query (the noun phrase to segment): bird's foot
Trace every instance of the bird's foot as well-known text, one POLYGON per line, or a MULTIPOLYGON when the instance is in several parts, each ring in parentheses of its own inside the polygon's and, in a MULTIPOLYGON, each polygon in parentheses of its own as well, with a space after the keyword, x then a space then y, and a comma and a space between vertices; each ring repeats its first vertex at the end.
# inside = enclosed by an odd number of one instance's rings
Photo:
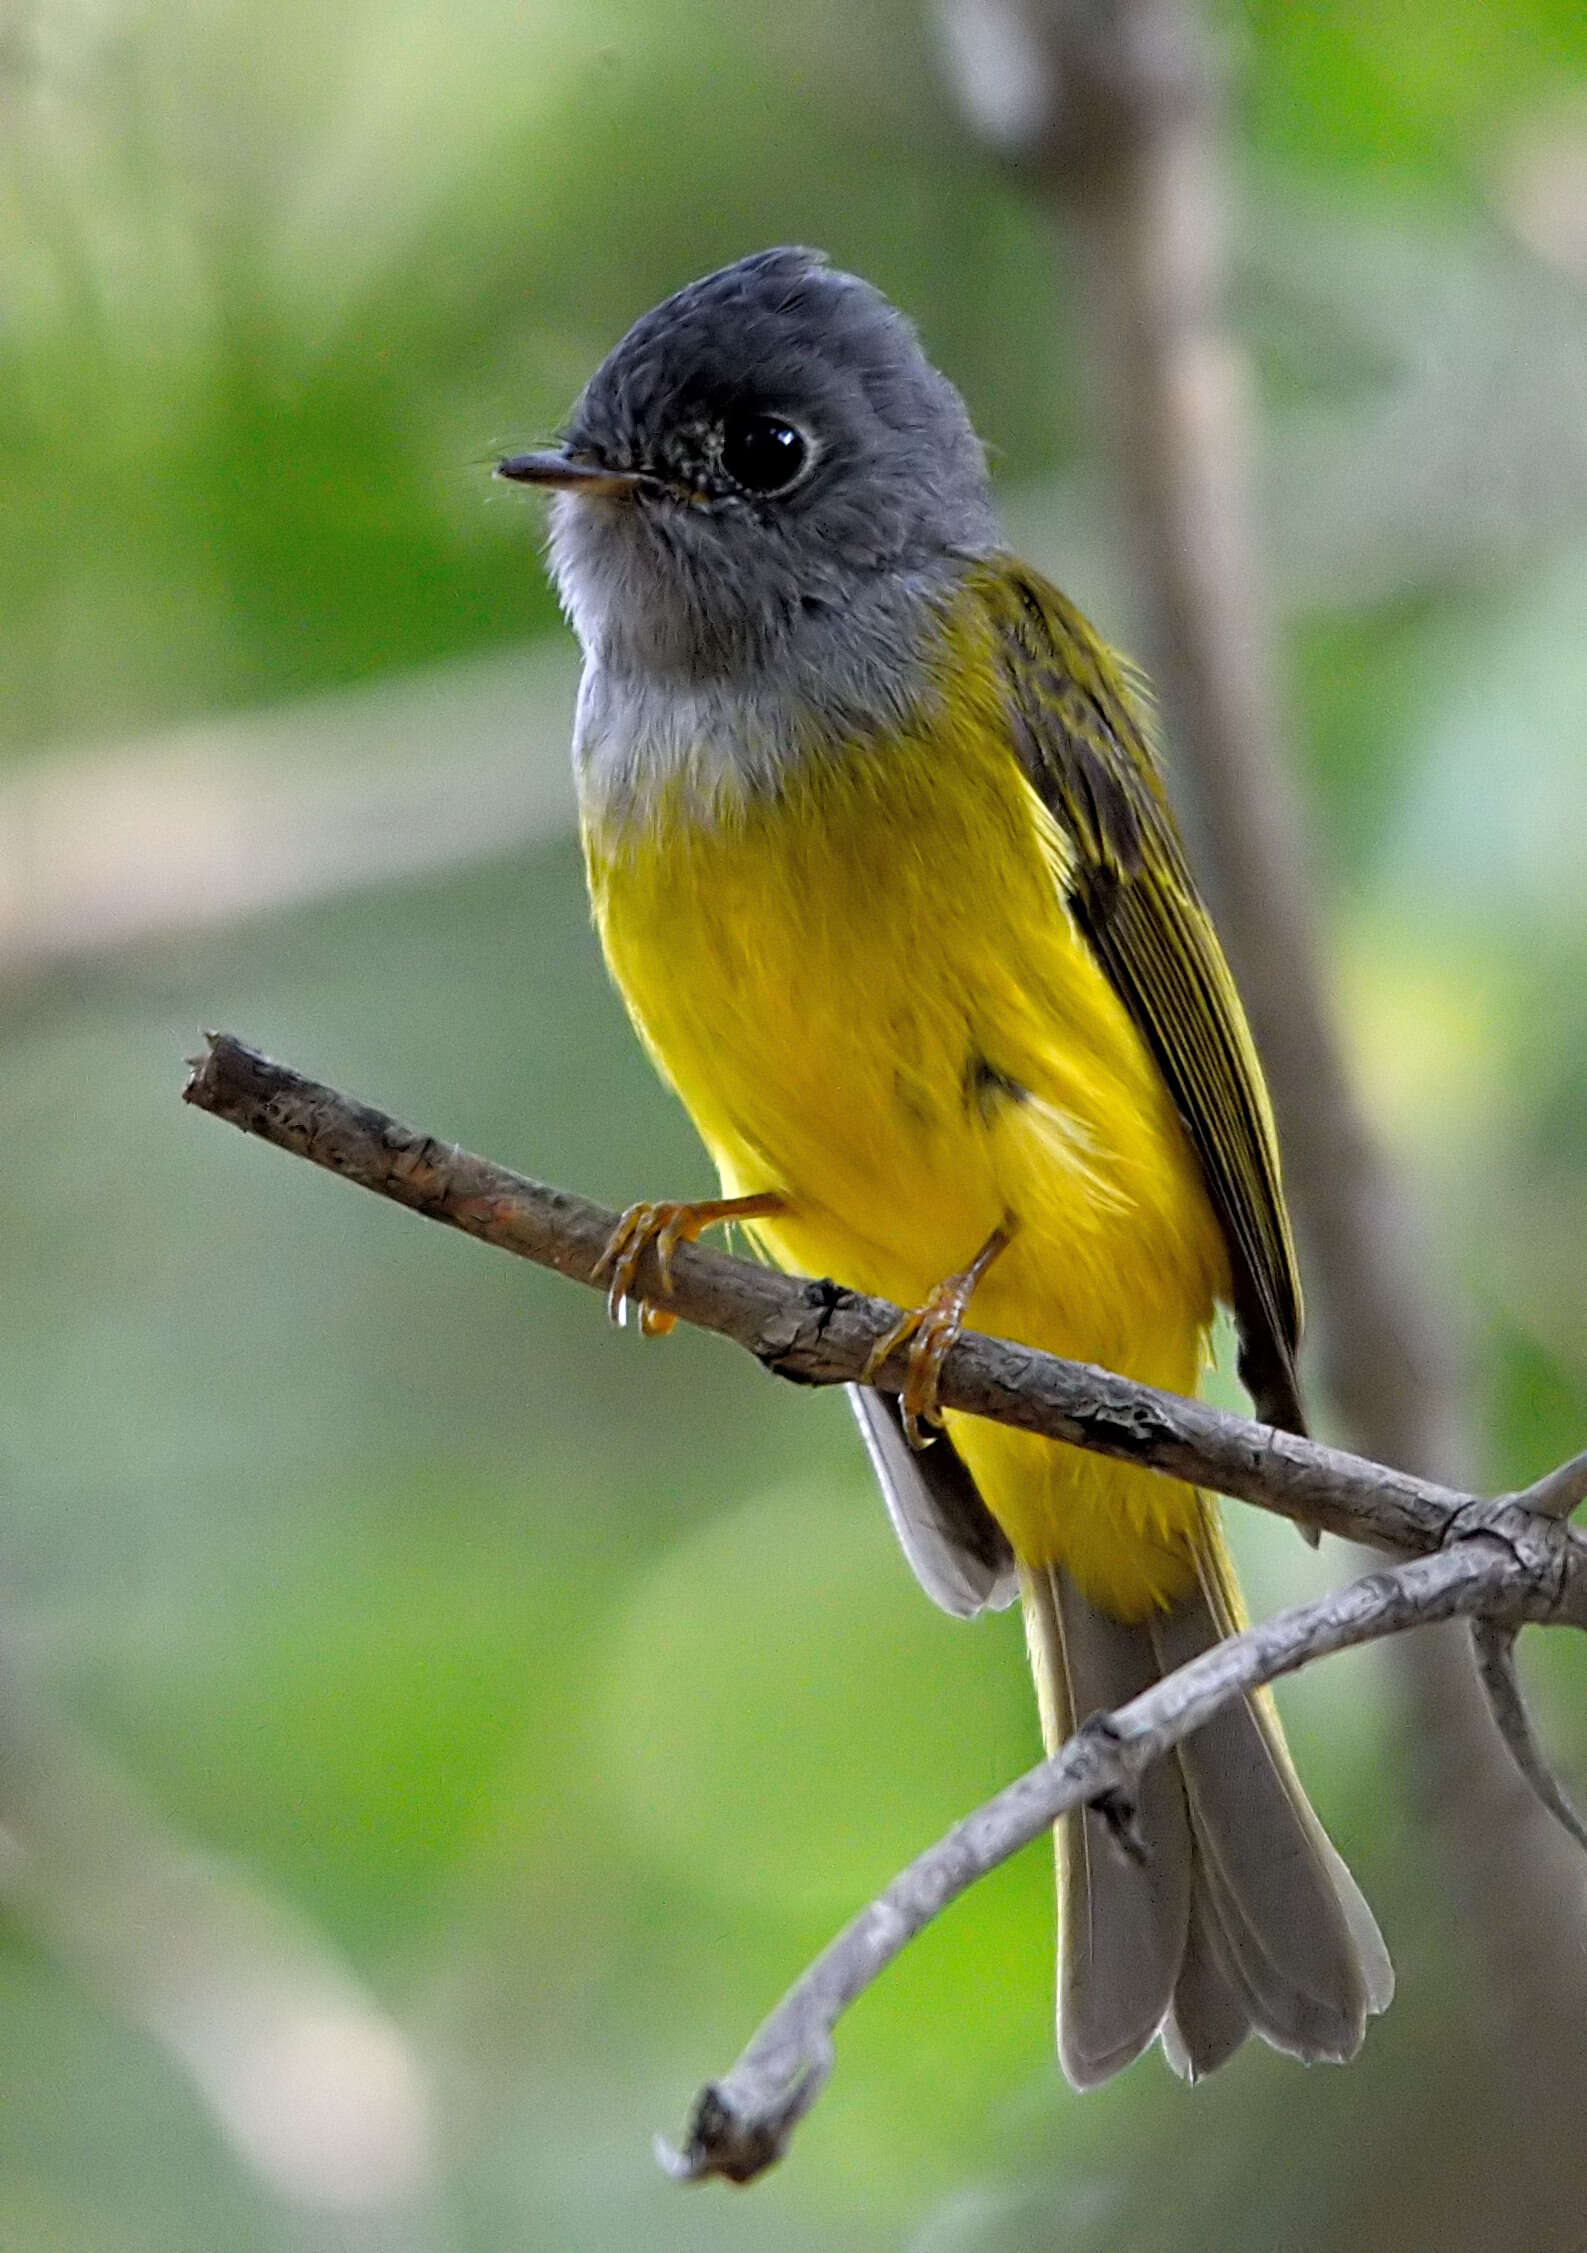
POLYGON ((900 1402, 901 1421, 908 1443, 918 1451, 928 1445, 932 1436, 925 1426, 941 1427, 942 1418, 938 1395, 942 1367, 962 1332, 972 1295, 989 1268, 1011 1241, 1014 1225, 1007 1220, 993 1232, 969 1266, 943 1280, 922 1305, 901 1316, 869 1355, 863 1377, 870 1382, 887 1360, 906 1343, 910 1347, 900 1402))
POLYGON ((629 1303, 637 1304, 641 1334, 662 1336, 674 1329, 677 1317, 652 1302, 636 1298, 634 1285, 646 1253, 653 1248, 662 1292, 670 1296, 673 1286, 672 1261, 679 1244, 694 1242, 706 1227, 747 1219, 769 1217, 785 1209, 784 1199, 773 1192, 753 1196, 694 1202, 648 1201, 635 1203, 624 1212, 593 1269, 594 1280, 608 1279, 607 1308, 612 1322, 623 1325, 629 1303))

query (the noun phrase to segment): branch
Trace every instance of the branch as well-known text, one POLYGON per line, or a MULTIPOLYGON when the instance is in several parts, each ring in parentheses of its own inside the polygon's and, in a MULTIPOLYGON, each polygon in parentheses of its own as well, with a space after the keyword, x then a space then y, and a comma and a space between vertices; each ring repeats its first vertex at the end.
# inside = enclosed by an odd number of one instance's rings
MULTIPOLYGON (((1579 1467, 1570 1464, 1524 1492, 1486 1501, 1091 1367, 970 1332, 947 1355, 939 1384, 943 1404, 1118 1458, 1413 1557, 1226 1639, 1112 1715, 1094 1717, 1055 1756, 1000 1793, 909 1866, 803 1976, 727 2078, 701 2093, 681 2153, 663 2151, 669 2169, 688 2180, 715 2173, 746 2181, 778 2157, 830 2072, 832 2028, 844 2009, 948 1902, 1077 1804, 1128 1792, 1141 1771, 1233 1698, 1328 1653, 1460 1614, 1476 1622, 1496 1718, 1524 1775, 1568 1829, 1574 1821, 1536 1746, 1507 1665, 1508 1642, 1526 1621, 1587 1625, 1587 1541, 1559 1516, 1559 1497, 1579 1467)), ((604 1292, 602 1257, 618 1215, 424 1134, 270 1060, 228 1035, 211 1035, 183 1090, 186 1102, 411 1209, 604 1292)), ((673 1254, 669 1312, 739 1343, 778 1376, 818 1385, 858 1381, 900 1310, 825 1281, 805 1281, 685 1243, 673 1254)), ((635 1279, 641 1296, 664 1295, 652 1252, 635 1279)), ((898 1353, 871 1380, 897 1391, 906 1371, 898 1353)))
POLYGON ((1577 1845, 1587 1850, 1587 1827, 1552 1773, 1534 1733, 1515 1666, 1516 1629, 1490 1617, 1476 1617, 1471 1623, 1476 1666, 1494 1719, 1517 1766, 1539 1802, 1577 1845))
POLYGON ((1379 1571, 1310 1603, 1287 1610, 1198 1656, 1112 1714, 1093 1716, 1058 1752, 1011 1783, 918 1857, 817 1958, 777 2007, 724 2079, 706 2086, 695 2101, 681 2150, 658 2144, 660 2162, 679 2180, 717 2175, 746 2182, 783 2155, 794 2128, 817 2098, 832 2068, 832 2029, 840 2015, 950 1902, 1076 1807, 1106 1799, 1128 1803, 1141 1773, 1235 1698, 1331 1653, 1518 1596, 1531 1576, 1517 1556, 1490 1546, 1461 1547, 1379 1571))
POLYGON ((1527 1492, 1528 1506, 1542 1513, 1563 1518, 1570 1516, 1587 1497, 1587 1453, 1582 1453, 1545 1475, 1527 1492))
MULTIPOLYGON (((1575 1605, 1579 1560, 1587 1560, 1587 1543, 1555 1519, 1534 1523, 1529 1495, 1483 1500, 1102 1370, 968 1331, 946 1357, 939 1390, 944 1405, 1131 1462, 1347 1537, 1414 1555, 1431 1553, 1459 1534, 1488 1530, 1525 1544, 1539 1543, 1560 1569, 1561 1601, 1575 1605)), ((570 1192, 548 1187, 415 1129, 270 1060, 227 1034, 212 1035, 183 1092, 187 1102, 419 1213, 604 1292, 597 1268, 619 1216, 570 1192)), ((898 1308, 829 1283, 791 1277, 702 1246, 684 1244, 673 1254, 670 1313, 742 1345, 766 1369, 792 1381, 824 1386, 861 1380, 877 1343, 898 1322, 898 1308)), ((883 1390, 901 1390, 908 1358, 901 1348, 873 1377, 883 1390)), ((664 1296, 652 1250, 638 1269, 639 1295, 664 1296)))

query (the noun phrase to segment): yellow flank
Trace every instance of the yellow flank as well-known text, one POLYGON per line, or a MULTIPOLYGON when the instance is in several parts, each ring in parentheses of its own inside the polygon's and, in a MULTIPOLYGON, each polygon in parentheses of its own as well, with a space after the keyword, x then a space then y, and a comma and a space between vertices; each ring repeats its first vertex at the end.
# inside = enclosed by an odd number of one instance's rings
MULTIPOLYGON (((1009 1218, 1016 1233, 972 1300, 971 1325, 1188 1393, 1200 1381, 1215 1296, 1229 1291, 1223 1242, 1195 1158, 1153 1058, 1062 905, 1063 839, 1014 759, 985 612, 969 591, 950 620, 940 673, 944 705, 928 734, 861 743, 792 763, 776 794, 722 790, 708 811, 685 783, 664 782, 620 819, 584 831, 592 897, 609 964, 645 1042, 695 1120, 730 1196, 778 1190, 789 1212, 752 1230, 777 1264, 916 1306, 1009 1218)), ((1022 1560, 1065 1565, 1088 1597, 1117 1618, 1138 1618, 1189 1590, 1202 1509, 1191 1489, 985 1421, 952 1417, 953 1440, 1022 1560)))

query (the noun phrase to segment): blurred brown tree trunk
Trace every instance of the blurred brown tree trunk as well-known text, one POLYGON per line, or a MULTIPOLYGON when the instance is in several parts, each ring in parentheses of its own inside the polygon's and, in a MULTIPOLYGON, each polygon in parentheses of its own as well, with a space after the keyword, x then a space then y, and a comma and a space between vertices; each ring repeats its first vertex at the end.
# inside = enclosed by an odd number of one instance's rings
MULTIPOLYGON (((960 95, 983 139, 1022 168, 1070 249, 1078 279, 1073 313, 1088 354, 1181 800, 1187 803, 1199 863, 1263 1056, 1277 1114, 1327 1392, 1352 1444, 1378 1460, 1468 1486, 1476 1450, 1462 1360, 1408 1200, 1365 1124, 1350 1085, 1314 938, 1313 892, 1272 671, 1272 629, 1248 492, 1251 377, 1226 321, 1220 85, 1196 0, 946 0, 942 19, 960 95)), ((1480 2172, 1482 2213, 1463 2210, 1442 2242, 1580 2250, 1587 2227, 1587 2154, 1577 2082, 1587 2050, 1587 1869, 1514 1772, 1482 1702, 1464 1630, 1445 1628, 1397 1645, 1406 1759, 1418 1817, 1437 1837, 1449 1896, 1485 1979, 1468 2006, 1472 2073, 1504 2107, 1480 2172)))

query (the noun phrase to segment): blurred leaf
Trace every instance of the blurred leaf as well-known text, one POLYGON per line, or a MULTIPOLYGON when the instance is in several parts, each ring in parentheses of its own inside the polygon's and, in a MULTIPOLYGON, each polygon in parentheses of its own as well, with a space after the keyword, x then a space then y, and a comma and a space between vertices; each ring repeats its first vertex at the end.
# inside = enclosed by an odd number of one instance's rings
POLYGON ((1326 7, 1289 5, 1286 0, 1254 0, 1243 12, 1259 57, 1247 116, 1254 145, 1296 165, 1366 174, 1379 189, 1419 192, 1458 184, 1488 147, 1496 118, 1587 69, 1587 33, 1573 0, 1509 0, 1499 9, 1482 0, 1456 0, 1449 6, 1410 0, 1386 9, 1374 0, 1346 0, 1326 7))
POLYGON ((1500 1319, 1490 1343, 1491 1371, 1487 1416, 1493 1449, 1506 1484, 1526 1484, 1587 1447, 1587 1367, 1547 1348, 1542 1339, 1500 1319))
POLYGON ((602 1694, 597 1769, 619 1799, 630 1834, 687 1883, 727 1899, 802 1914, 849 1910, 1010 1771, 1012 1744, 1029 1749, 1028 1692, 1009 1659, 1007 1628, 951 1624, 926 1602, 890 1544, 859 1460, 847 1477, 828 1487, 780 1486, 676 1543, 636 1585, 615 1636, 611 1677, 602 1694))
POLYGON ((1587 644, 1581 625, 1587 610, 1587 548, 1577 544, 1482 605, 1463 605, 1432 628, 1420 652, 1415 784, 1381 842, 1383 881, 1402 884, 1423 897, 1443 900, 1462 918, 1503 924, 1520 917, 1573 926, 1580 892, 1578 842, 1587 831, 1587 644))

